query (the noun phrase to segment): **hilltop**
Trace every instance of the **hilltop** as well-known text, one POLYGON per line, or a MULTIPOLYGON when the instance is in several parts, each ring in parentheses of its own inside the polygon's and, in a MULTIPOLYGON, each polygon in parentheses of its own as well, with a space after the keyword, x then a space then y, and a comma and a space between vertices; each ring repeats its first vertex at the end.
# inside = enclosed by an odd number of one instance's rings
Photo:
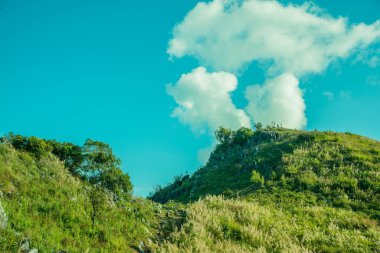
POLYGON ((255 131, 245 128, 235 131, 221 128, 216 133, 219 143, 213 151, 207 164, 192 175, 178 176, 174 182, 165 187, 159 187, 151 197, 152 200, 164 203, 170 200, 180 201, 185 203, 196 200, 207 195, 223 195, 232 197, 254 195, 270 194, 273 196, 289 194, 298 196, 305 195, 305 200, 336 207, 343 207, 364 212, 376 219, 380 219, 379 205, 380 201, 380 142, 349 133, 343 133, 293 130, 273 127, 261 129, 255 131))
POLYGON ((278 127, 268 127, 255 130, 244 128, 235 131, 221 128, 215 133, 219 143, 213 151, 207 164, 192 175, 177 176, 174 182, 164 187, 158 187, 156 192, 151 195, 150 199, 159 202, 177 201, 189 204, 187 221, 179 232, 174 232, 164 247, 171 252, 380 252, 380 142, 364 137, 348 133, 291 130, 278 127))

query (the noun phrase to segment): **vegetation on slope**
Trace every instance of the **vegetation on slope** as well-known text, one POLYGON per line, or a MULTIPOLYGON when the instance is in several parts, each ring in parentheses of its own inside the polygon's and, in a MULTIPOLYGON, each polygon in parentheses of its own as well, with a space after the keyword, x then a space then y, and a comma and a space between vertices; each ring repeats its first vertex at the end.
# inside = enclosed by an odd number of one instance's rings
POLYGON ((187 222, 183 225, 181 229, 170 234, 167 241, 161 247, 161 252, 227 252, 231 253, 256 252, 371 252, 380 252, 380 228, 376 222, 363 215, 343 209, 310 205, 291 205, 283 204, 275 206, 271 204, 261 204, 251 200, 225 199, 221 197, 209 196, 204 199, 189 205, 187 222))
POLYGON ((221 128, 215 133, 219 142, 206 165, 192 175, 176 177, 174 182, 165 187, 159 187, 149 198, 164 203, 172 200, 188 203, 187 218, 181 229, 170 234, 167 241, 162 245, 162 252, 380 252, 380 143, 374 140, 347 133, 297 131, 275 127, 259 128, 255 132, 249 129, 243 128, 237 131, 221 128), (224 195, 217 197, 208 195, 224 195))
POLYGON ((0 201, 8 217, 8 223, 5 230, 0 230, 0 252, 19 252, 20 242, 25 238, 30 238, 31 247, 37 248, 40 252, 57 252, 63 250, 70 252, 136 252, 139 248, 143 249, 148 242, 158 225, 156 218, 157 205, 143 199, 132 199, 131 194, 132 189, 128 175, 122 174, 117 166, 118 162, 107 145, 89 140, 84 145, 83 152, 72 144, 46 141, 32 137, 13 136, 0 144, 0 201), (60 160, 57 156, 52 154, 59 145, 67 150, 65 159, 60 160), (69 163, 73 160, 71 155, 75 154, 79 156, 82 163, 69 163), (54 142, 55 149, 49 145, 54 142))
POLYGON ((232 197, 242 196, 253 194, 258 197, 264 194, 286 201, 288 193, 299 193, 306 196, 320 205, 344 208, 365 213, 374 219, 380 220, 380 142, 348 133, 341 133, 291 130, 276 127, 253 130, 243 128, 237 131, 221 128, 216 133, 219 142, 206 165, 191 176, 177 177, 175 182, 165 187, 159 187, 151 197, 152 200, 164 203, 170 200, 186 202, 198 200, 199 198, 210 194, 215 195, 221 194, 232 197))
POLYGON ((271 127, 254 131, 244 128, 234 131, 222 127, 215 133, 220 143, 213 152, 206 166, 191 175, 176 177, 174 183, 158 189, 150 198, 159 203, 132 197, 132 187, 128 175, 121 172, 120 163, 107 144, 87 139, 83 146, 10 134, 1 140, 0 147, 0 203, 6 214, 1 210, 0 245, 0 252, 20 252, 20 241, 29 238, 32 246, 42 252, 56 252, 63 250, 70 252, 287 252, 380 252, 380 143, 357 135, 315 131, 310 132, 271 127))

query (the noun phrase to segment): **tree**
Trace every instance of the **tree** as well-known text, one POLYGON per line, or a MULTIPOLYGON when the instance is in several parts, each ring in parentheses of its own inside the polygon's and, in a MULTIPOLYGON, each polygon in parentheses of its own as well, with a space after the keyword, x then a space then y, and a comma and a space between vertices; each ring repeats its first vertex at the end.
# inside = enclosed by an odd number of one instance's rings
POLYGON ((131 198, 132 186, 128 174, 124 174, 120 168, 121 161, 112 153, 110 146, 104 143, 87 139, 82 149, 83 163, 81 168, 84 179, 92 183, 110 191, 116 195, 116 200, 127 200, 131 198))
POLYGON ((130 200, 132 196, 131 194, 132 192, 132 186, 129 175, 128 174, 124 174, 119 168, 112 168, 112 169, 104 171, 104 172, 100 174, 99 184, 104 188, 114 193, 115 194, 118 201, 123 200, 130 200))
POLYGON ((104 209, 105 208, 106 198, 104 191, 99 187, 97 186, 93 186, 90 191, 89 195, 89 199, 91 204, 91 215, 92 229, 94 229, 95 225, 95 221, 97 220, 104 209))
POLYGON ((71 143, 65 143, 67 142, 62 143, 52 140, 53 141, 48 141, 53 148, 51 152, 59 158, 59 159, 65 163, 65 167, 68 168, 71 173, 76 176, 80 175, 80 171, 84 158, 82 154, 82 150, 80 146, 75 145, 71 143))
POLYGON ((15 149, 24 151, 29 153, 35 157, 40 158, 50 152, 51 152, 52 148, 51 145, 42 139, 33 136, 31 137, 26 137, 19 135, 13 135, 13 133, 10 133, 7 137, 11 144, 15 149))
POLYGON ((262 123, 259 122, 255 124, 255 127, 257 131, 260 131, 263 127, 262 123))
POLYGON ((216 138, 221 144, 228 143, 230 142, 232 138, 233 132, 231 129, 225 128, 221 126, 220 126, 218 130, 215 131, 215 136, 216 138))
POLYGON ((90 139, 87 139, 82 149, 83 161, 81 168, 84 178, 94 182, 98 181, 102 173, 113 168, 118 168, 121 162, 112 152, 112 150, 109 145, 98 141, 94 141, 90 139))
POLYGON ((264 181, 265 183, 264 177, 260 174, 261 173, 255 170, 253 170, 251 176, 250 180, 251 180, 252 183, 258 185, 260 187, 264 186, 264 181))
POLYGON ((238 129, 233 135, 233 143, 235 144, 239 144, 241 145, 246 143, 254 134, 254 132, 249 128, 241 127, 243 128, 238 129))

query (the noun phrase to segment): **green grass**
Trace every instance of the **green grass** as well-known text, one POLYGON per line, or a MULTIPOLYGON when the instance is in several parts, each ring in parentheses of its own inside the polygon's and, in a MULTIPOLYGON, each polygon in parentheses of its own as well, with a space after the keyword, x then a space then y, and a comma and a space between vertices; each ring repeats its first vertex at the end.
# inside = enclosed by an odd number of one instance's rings
POLYGON ((153 200, 164 203, 169 200, 185 202, 195 201, 208 194, 215 195, 221 194, 233 197, 255 193, 259 190, 267 192, 280 192, 285 190, 295 192, 309 192, 319 203, 363 212, 375 219, 380 219, 379 205, 380 201, 380 142, 352 134, 332 133, 334 132, 301 131, 278 128, 268 128, 254 133, 238 144, 234 144, 234 140, 219 144, 213 152, 207 165, 196 172, 190 177, 177 179, 174 183, 160 189, 151 196, 153 200), (264 177, 264 183, 262 188, 251 181, 252 171, 264 177))
MULTIPOLYGON (((179 176, 168 186, 159 188, 149 199, 135 198, 115 199, 115 193, 74 173, 68 161, 61 161, 48 150, 40 150, 37 157, 35 149, 15 149, 8 143, 0 143, 0 201, 8 217, 7 229, 0 230, 0 252, 18 252, 22 240, 29 237, 32 247, 42 252, 56 252, 61 249, 70 252, 140 252, 140 248, 147 252, 353 252, 380 252, 380 142, 348 133, 288 130, 281 128, 266 128, 259 131, 244 129, 234 132, 223 129, 217 137, 222 141, 214 150, 207 164, 192 175, 179 176), (94 219, 94 202, 97 210, 94 219)), ((45 143, 39 139, 35 138, 36 142, 45 143)))
POLYGON ((187 221, 180 230, 172 233, 161 247, 159 252, 289 252, 380 252, 380 228, 376 221, 370 219, 366 216, 351 211, 323 206, 282 206, 276 206, 269 204, 264 205, 256 202, 239 199, 224 199, 223 197, 209 196, 190 205, 188 209, 187 221))
POLYGON ((380 142, 348 133, 288 130, 281 128, 267 128, 254 132, 249 132, 242 138, 241 132, 233 132, 216 147, 206 165, 190 176, 177 177, 173 183, 165 187, 161 187, 149 198, 162 203, 173 201, 188 203, 187 219, 181 230, 172 232, 165 243, 161 245, 161 252, 380 252, 380 142), (224 195, 218 197, 208 195, 224 195))
POLYGON ((43 252, 54 252, 62 249, 71 252, 135 252, 134 248, 138 247, 142 240, 146 244, 157 226, 155 216, 157 205, 143 199, 135 199, 122 205, 113 202, 112 197, 104 191, 105 202, 93 228, 91 221, 92 210, 89 198, 89 192, 93 186, 73 176, 69 172, 57 158, 51 155, 38 159, 31 156, 27 153, 17 151, 6 144, 0 144, 0 189, 4 196, 0 200, 8 216, 8 225, 6 230, 0 232, 0 252, 18 252, 19 244, 23 238, 30 238, 32 246, 43 252))

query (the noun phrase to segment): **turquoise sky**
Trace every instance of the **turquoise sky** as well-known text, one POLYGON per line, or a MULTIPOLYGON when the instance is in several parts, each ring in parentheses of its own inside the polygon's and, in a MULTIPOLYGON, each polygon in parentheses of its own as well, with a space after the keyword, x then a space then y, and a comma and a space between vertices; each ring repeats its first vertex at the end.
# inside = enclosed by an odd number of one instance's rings
MULTIPOLYGON (((212 136, 194 134, 189 126, 180 123, 178 119, 170 116, 177 103, 166 93, 165 86, 169 83, 176 83, 183 73, 188 73, 201 64, 191 56, 170 61, 166 52, 174 25, 180 22, 198 1, 183 0, 179 1, 167 0, 156 1, 54 0, 0 0, 0 133, 12 132, 25 135, 72 142, 80 144, 88 137, 109 143, 123 162, 123 168, 132 178, 136 195, 146 195, 156 184, 167 184, 174 176, 186 171, 192 172, 201 165, 197 158, 198 150, 212 145, 212 136)), ((380 64, 371 64, 356 60, 356 56, 334 62, 322 74, 305 76, 300 79, 300 86, 304 93, 308 123, 306 129, 349 131, 380 140, 380 64)), ((324 0, 315 2, 318 6, 326 10, 334 17, 344 16, 349 18, 351 24, 362 22, 370 24, 380 19, 380 0, 344 1, 324 0)), ((237 107, 243 108, 247 103, 243 95, 246 85, 264 82, 263 70, 258 64, 251 64, 246 71, 238 76, 239 85, 232 98, 237 107)), ((380 53, 379 42, 369 48, 367 57, 380 53)))

